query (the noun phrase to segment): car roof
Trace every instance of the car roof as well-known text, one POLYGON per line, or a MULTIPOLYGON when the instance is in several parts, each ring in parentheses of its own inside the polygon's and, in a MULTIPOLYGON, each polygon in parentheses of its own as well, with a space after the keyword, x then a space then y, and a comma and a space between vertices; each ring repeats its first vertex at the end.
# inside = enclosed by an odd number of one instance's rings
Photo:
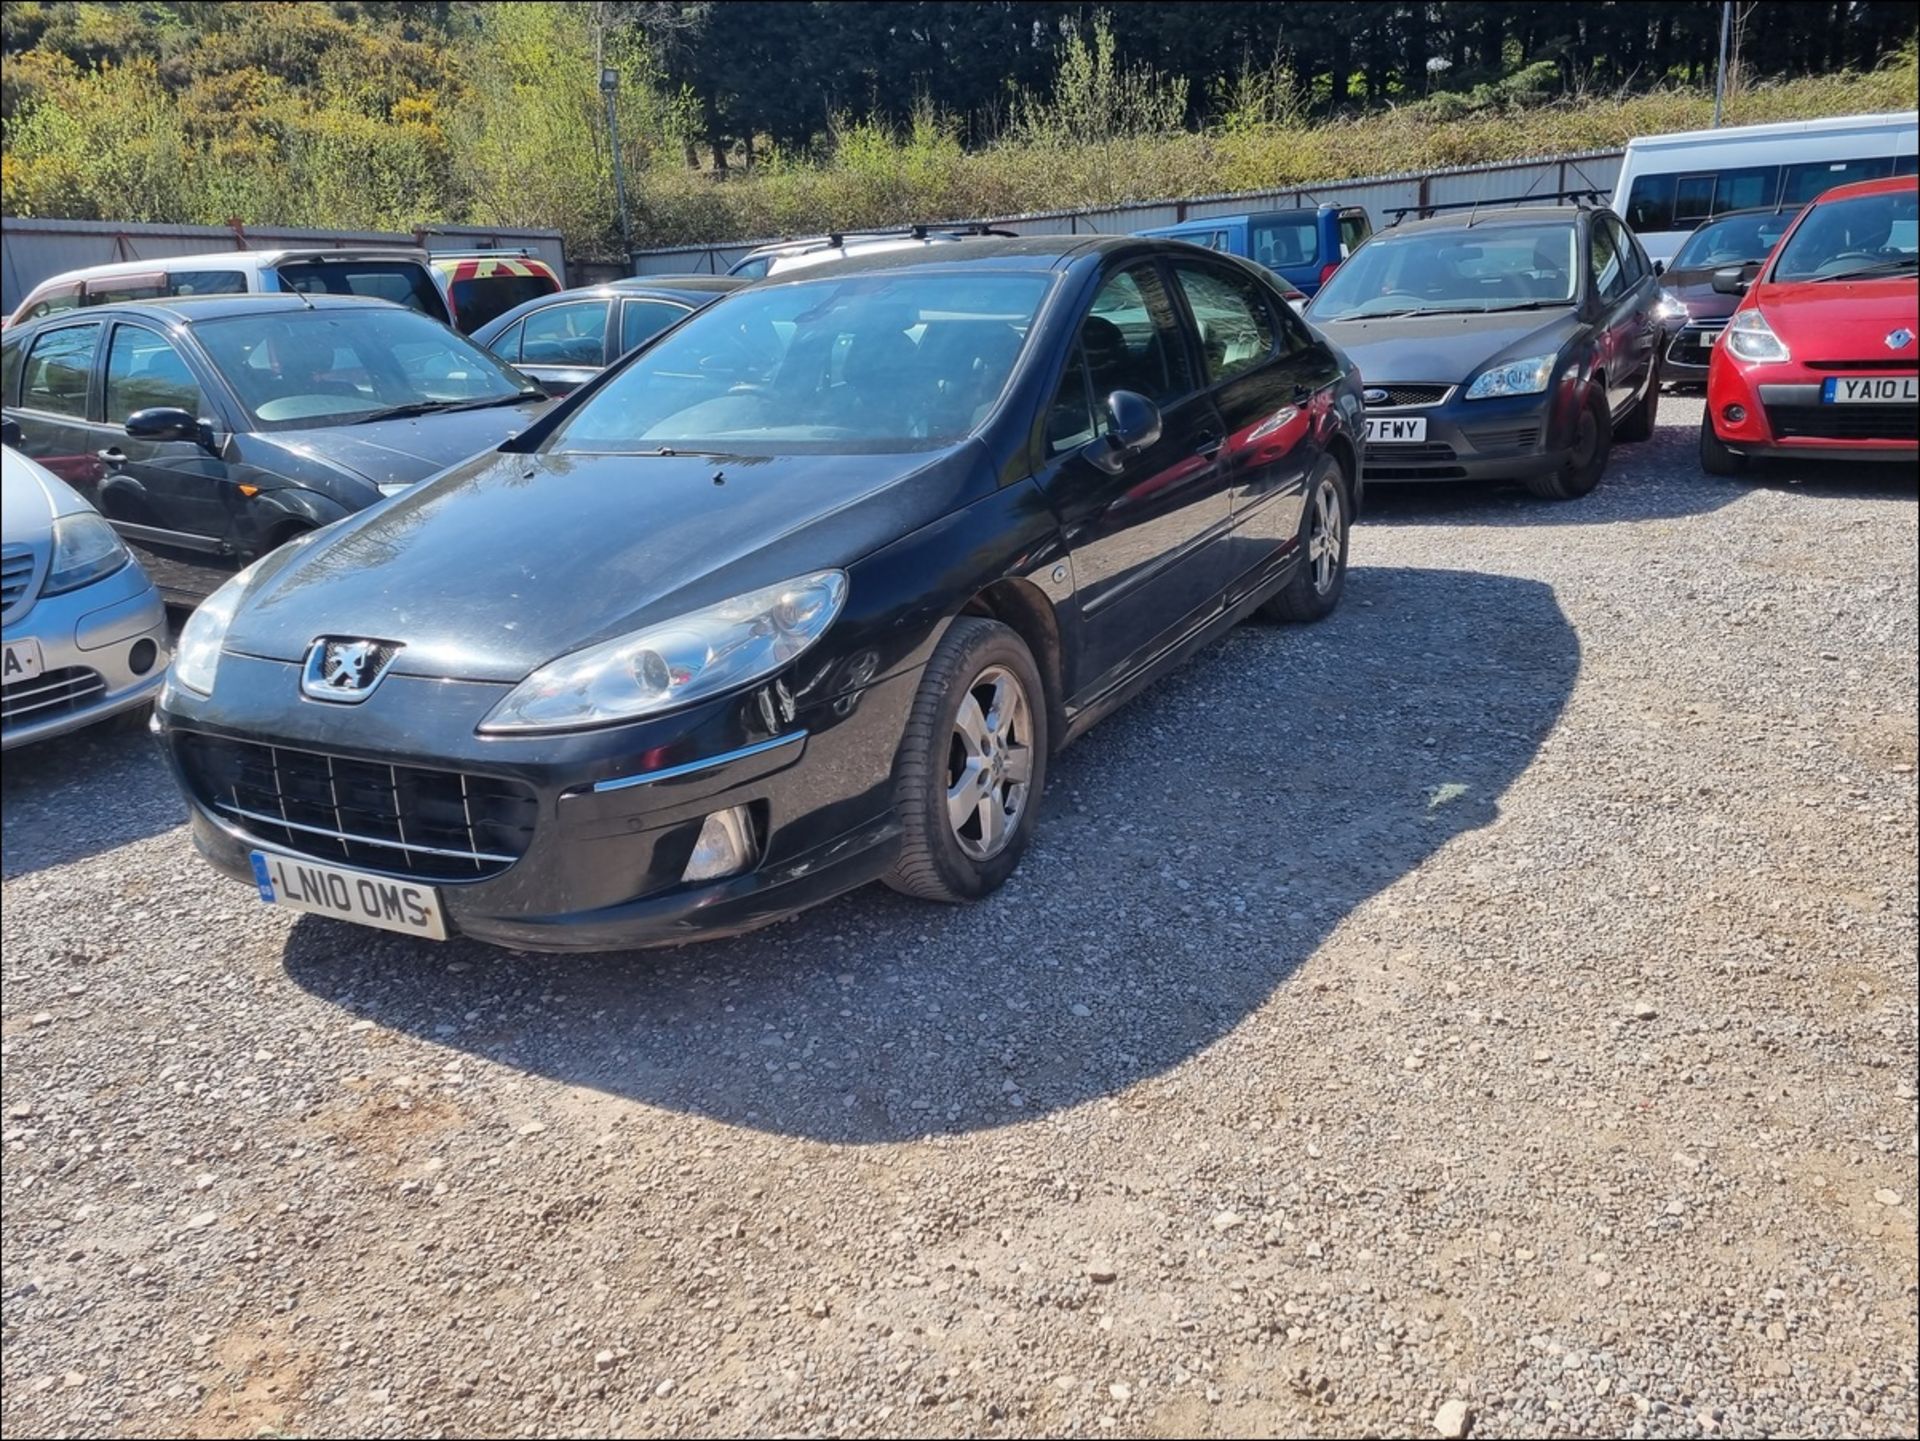
MULTIPOLYGON (((850 254, 801 269, 773 274, 756 284, 762 287, 811 281, 838 275, 916 269, 955 271, 977 269, 1035 273, 1064 268, 1088 257, 1121 253, 1164 254, 1176 248, 1200 254, 1201 249, 1170 240, 1129 235, 1107 236, 1057 234, 1002 238, 977 236, 964 245, 925 246, 850 254)), ((1233 261, 1234 257, 1216 255, 1218 259, 1233 261)))
POLYGON ((1818 203, 1841 199, 1849 199, 1870 195, 1895 193, 1920 188, 1920 178, 1913 175, 1905 175, 1866 180, 1841 185, 1823 193, 1810 203, 1818 203))
POLYGON ((400 310, 408 308, 375 297, 287 292, 247 292, 123 301, 59 311, 21 324, 19 329, 115 316, 138 316, 162 322, 190 324, 210 319, 243 314, 271 314, 310 310, 355 309, 373 307, 400 310))
POLYGON ((1573 220, 1584 214, 1596 213, 1591 207, 1560 205, 1491 207, 1477 210, 1454 210, 1438 215, 1405 220, 1378 233, 1378 238, 1399 234, 1458 229, 1477 229, 1510 224, 1573 220))
POLYGON ((654 277, 626 277, 595 285, 576 287, 552 292, 526 300, 475 328, 470 337, 487 346, 529 314, 572 301, 619 298, 658 299, 700 306, 753 282, 743 277, 704 275, 665 275, 654 277))
POLYGON ((626 277, 607 282, 599 288, 622 294, 657 292, 671 294, 726 293, 753 282, 747 278, 738 276, 705 274, 663 274, 647 276, 626 277))
POLYGON ((428 254, 422 249, 399 247, 351 247, 340 249, 318 246, 257 250, 205 252, 107 263, 77 268, 48 277, 32 289, 76 281, 148 274, 158 271, 253 270, 269 268, 289 260, 425 260, 428 254))

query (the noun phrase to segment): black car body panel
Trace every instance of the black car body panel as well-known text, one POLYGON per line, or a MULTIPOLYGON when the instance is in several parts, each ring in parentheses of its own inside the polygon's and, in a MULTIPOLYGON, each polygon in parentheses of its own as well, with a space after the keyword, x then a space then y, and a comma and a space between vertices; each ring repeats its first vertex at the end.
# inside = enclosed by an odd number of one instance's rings
MULTIPOLYGON (((605 950, 742 931, 877 877, 894 855, 895 758, 929 658, 960 615, 993 615, 1024 637, 1042 674, 1056 748, 1261 603, 1295 573, 1307 480, 1331 455, 1358 484, 1360 397, 1353 366, 1301 324, 1255 267, 1170 242, 1051 237, 832 262, 771 286, 887 272, 1008 270, 1048 277, 1049 287, 1000 399, 963 441, 910 452, 711 456, 554 450, 548 442, 651 346, 617 364, 500 449, 268 559, 248 581, 209 697, 173 685, 158 712, 170 759, 189 799, 196 845, 224 872, 251 881, 250 851, 265 847, 391 874, 345 840, 282 827, 272 810, 238 802, 246 776, 390 767, 395 789, 452 785, 505 809, 480 821, 505 859, 429 860, 453 930, 484 940, 542 950, 605 950), (846 573, 846 605, 816 645, 760 681, 662 715, 575 731, 498 734, 477 727, 531 670, 583 647, 822 566, 846 573), (1082 446, 1049 456, 1046 438, 1095 293, 1118 272, 1160 281, 1185 262, 1250 279, 1280 321, 1267 358, 1169 401, 1158 440, 1103 472, 1082 446), (318 635, 367 635, 402 644, 386 680, 352 707, 301 699, 301 665, 318 635), (763 843, 752 869, 721 881, 680 881, 706 814, 736 804, 750 812, 763 843)), ((1202 375, 1201 335, 1184 300, 1166 314, 1187 362, 1202 375)))
POLYGON ((1309 308, 1306 317, 1326 338, 1352 357, 1363 379, 1370 419, 1423 419, 1426 434, 1419 442, 1369 444, 1364 469, 1371 481, 1517 480, 1552 472, 1565 463, 1586 386, 1603 381, 1609 411, 1617 422, 1656 384, 1662 332, 1657 318, 1661 285, 1638 243, 1612 213, 1579 207, 1538 206, 1440 216, 1390 228, 1371 237, 1360 250, 1414 232, 1434 241, 1497 235, 1501 226, 1561 220, 1575 227, 1579 270, 1571 301, 1485 313, 1443 313, 1346 319, 1327 318, 1324 289, 1309 308), (1558 356, 1544 391, 1467 400, 1468 388, 1481 373, 1501 363, 1550 352, 1558 356), (1598 293, 1591 261, 1594 226, 1611 226, 1632 264, 1613 294, 1598 293))
POLYGON ((550 395, 563 395, 586 383, 628 350, 750 281, 742 277, 702 275, 670 275, 619 280, 606 284, 554 292, 520 304, 474 330, 471 338, 536 380, 550 395), (548 333, 545 339, 534 333, 544 326, 548 333))
POLYGON ((231 574, 296 533, 331 523, 382 500, 381 487, 416 483, 478 452, 489 451, 531 423, 550 402, 543 394, 481 408, 308 427, 259 429, 200 341, 194 327, 204 321, 282 311, 396 309, 383 301, 253 294, 103 306, 62 313, 8 330, 4 345, 27 357, 37 336, 81 325, 100 328, 85 374, 75 373, 72 414, 23 405, 26 365, 8 361, 4 414, 21 425, 22 450, 78 489, 138 551, 169 601, 195 604, 231 574), (164 340, 199 390, 202 426, 198 438, 145 439, 128 433, 125 419, 106 415, 106 373, 112 342, 124 328, 164 340))
POLYGON ((1743 297, 1714 289, 1715 272, 1737 265, 1748 282, 1757 276, 1772 248, 1771 241, 1786 233, 1802 206, 1780 205, 1722 213, 1702 223, 1675 254, 1676 262, 1684 258, 1702 230, 1739 236, 1753 230, 1755 243, 1737 254, 1721 248, 1698 264, 1670 264, 1663 272, 1662 285, 1671 302, 1683 307, 1686 315, 1670 317, 1662 352, 1661 377, 1664 382, 1704 386, 1713 345, 1743 297))

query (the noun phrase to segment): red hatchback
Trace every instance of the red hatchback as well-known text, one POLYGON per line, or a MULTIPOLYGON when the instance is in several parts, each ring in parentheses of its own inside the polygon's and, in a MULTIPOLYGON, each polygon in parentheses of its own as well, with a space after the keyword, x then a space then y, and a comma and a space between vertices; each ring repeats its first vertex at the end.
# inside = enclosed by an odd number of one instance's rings
MULTIPOLYGON (((1920 341, 1920 237, 1917 233, 1915 176, 1837 186, 1808 207, 1780 242, 1752 284, 1712 352, 1700 444, 1702 465, 1711 474, 1735 474, 1757 457, 1913 462, 1920 447, 1920 341)), ((1737 268, 1715 273, 1715 289, 1737 292, 1743 287, 1737 268)))

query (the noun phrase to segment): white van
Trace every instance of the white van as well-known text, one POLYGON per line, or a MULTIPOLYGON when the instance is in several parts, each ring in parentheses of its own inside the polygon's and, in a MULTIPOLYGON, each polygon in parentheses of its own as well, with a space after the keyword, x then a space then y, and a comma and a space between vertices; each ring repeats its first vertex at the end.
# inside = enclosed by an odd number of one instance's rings
POLYGON ((1612 208, 1626 221, 1653 260, 1668 262, 1689 233, 1714 215, 1741 209, 1803 204, 1841 183, 1916 172, 1917 116, 1915 111, 1725 128, 1640 138, 1629 141, 1613 193, 1612 208))
POLYGON ((104 264, 58 274, 34 287, 6 321, 7 325, 86 305, 192 295, 285 291, 365 296, 393 301, 447 323, 451 315, 424 249, 400 248, 356 249, 308 248, 217 252, 104 264))

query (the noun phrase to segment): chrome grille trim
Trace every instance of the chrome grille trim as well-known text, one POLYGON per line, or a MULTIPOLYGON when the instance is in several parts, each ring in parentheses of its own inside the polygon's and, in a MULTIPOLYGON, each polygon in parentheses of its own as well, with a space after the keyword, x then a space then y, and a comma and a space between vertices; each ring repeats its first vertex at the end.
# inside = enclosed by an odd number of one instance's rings
POLYGON ((7 686, 0 693, 0 724, 11 726, 24 721, 42 719, 51 714, 75 711, 106 694, 107 682, 97 671, 86 667, 72 667, 45 671, 39 676, 7 686))
POLYGON ((1385 402, 1367 405, 1368 412, 1402 409, 1425 408, 1443 404, 1457 387, 1451 383, 1412 383, 1365 385, 1363 380, 1363 389, 1384 390, 1388 397, 1385 402))
POLYGON ((249 810, 228 802, 214 801, 215 806, 225 813, 339 841, 462 860, 471 859, 506 864, 512 864, 519 857, 478 851, 461 851, 388 840, 376 837, 313 826, 249 810))
POLYGON ((0 614, 11 620, 17 611, 23 612, 31 606, 36 594, 34 584, 36 561, 32 548, 25 546, 12 546, 0 551, 0 614))

